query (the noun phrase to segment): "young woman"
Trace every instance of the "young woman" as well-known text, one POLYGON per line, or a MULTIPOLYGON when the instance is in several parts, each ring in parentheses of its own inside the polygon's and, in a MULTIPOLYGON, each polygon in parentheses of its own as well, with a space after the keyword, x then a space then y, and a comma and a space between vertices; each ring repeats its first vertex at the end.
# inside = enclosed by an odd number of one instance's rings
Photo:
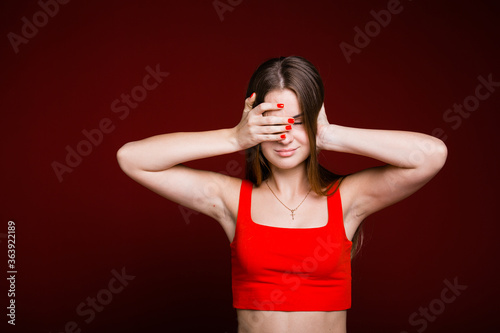
POLYGON ((440 139, 424 134, 404 131, 350 128, 329 123, 325 112, 323 83, 315 67, 304 58, 293 56, 272 59, 261 64, 250 80, 242 118, 238 125, 232 128, 200 132, 184 132, 164 134, 125 144, 116 154, 122 170, 134 180, 170 200, 205 214, 218 221, 228 236, 232 257, 233 305, 236 309, 239 323, 238 332, 330 332, 339 333, 346 332, 346 311, 351 305, 351 255, 355 254, 359 226, 367 216, 407 197, 427 183, 444 165, 448 150, 440 139), (341 177, 318 165, 317 154, 321 149, 362 155, 382 161, 387 165, 367 169, 341 177), (247 176, 244 180, 213 172, 191 169, 181 164, 188 161, 235 152, 246 149, 247 176))

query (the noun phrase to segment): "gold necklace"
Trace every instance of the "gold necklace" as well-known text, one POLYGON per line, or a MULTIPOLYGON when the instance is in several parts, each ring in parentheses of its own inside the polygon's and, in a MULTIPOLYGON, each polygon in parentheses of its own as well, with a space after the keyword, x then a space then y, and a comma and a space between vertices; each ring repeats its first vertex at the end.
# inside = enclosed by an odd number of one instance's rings
POLYGON ((304 198, 301 202, 295 209, 291 209, 284 204, 276 195, 269 185, 267 180, 266 179, 266 184, 272 193, 281 204, 291 212, 292 220, 294 220, 294 216, 295 212, 301 205, 305 200, 309 194, 311 192, 312 188, 310 189, 304 198))

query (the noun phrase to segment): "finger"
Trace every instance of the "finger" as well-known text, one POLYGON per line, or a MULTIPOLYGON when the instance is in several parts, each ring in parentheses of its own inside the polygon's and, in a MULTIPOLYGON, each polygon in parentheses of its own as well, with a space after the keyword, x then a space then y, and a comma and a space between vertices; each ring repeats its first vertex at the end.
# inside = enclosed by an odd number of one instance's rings
POLYGON ((256 96, 255 91, 252 95, 245 100, 245 105, 244 112, 249 112, 253 109, 253 105, 255 101, 256 96))
POLYGON ((274 111, 281 110, 284 108, 284 104, 278 103, 279 104, 273 103, 262 103, 260 104, 254 108, 256 114, 259 115, 260 115, 267 111, 274 111))
POLYGON ((281 125, 279 126, 262 126, 259 128, 259 132, 262 134, 284 134, 292 129, 292 126, 290 125, 281 125))
POLYGON ((269 134, 261 135, 260 137, 262 142, 265 141, 281 141, 287 138, 287 134, 283 133, 281 134, 277 133, 279 134, 269 134))
POLYGON ((262 126, 269 125, 289 125, 294 123, 295 119, 291 117, 268 116, 267 116, 263 117, 256 117, 255 123, 258 125, 262 126))

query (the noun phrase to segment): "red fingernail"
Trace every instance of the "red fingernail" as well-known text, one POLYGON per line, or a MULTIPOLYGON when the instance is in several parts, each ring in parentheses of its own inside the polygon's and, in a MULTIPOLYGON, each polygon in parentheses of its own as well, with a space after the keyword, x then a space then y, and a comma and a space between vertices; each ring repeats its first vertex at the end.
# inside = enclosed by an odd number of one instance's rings
POLYGON ((280 139, 285 139, 286 137, 285 133, 284 135, 283 133, 280 137, 282 138, 280 139))
POLYGON ((252 93, 252 95, 250 97, 250 98, 254 98, 252 97, 256 94, 254 93, 256 92, 252 93))
POLYGON ((277 104, 278 109, 279 108, 283 108, 284 106, 284 104, 277 104))
POLYGON ((288 123, 292 124, 296 121, 292 118, 289 118, 288 121, 288 123))
POLYGON ((291 125, 287 125, 286 128, 286 130, 291 130, 292 128, 292 126, 291 125))

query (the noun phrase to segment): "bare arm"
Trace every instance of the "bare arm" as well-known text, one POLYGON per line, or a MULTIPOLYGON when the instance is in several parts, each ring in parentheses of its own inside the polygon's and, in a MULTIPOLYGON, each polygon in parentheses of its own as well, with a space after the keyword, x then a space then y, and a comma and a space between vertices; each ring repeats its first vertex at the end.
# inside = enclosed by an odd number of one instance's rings
POLYGON ((227 214, 224 201, 219 190, 224 183, 229 188, 233 183, 229 177, 216 173, 193 169, 180 164, 192 160, 235 152, 237 148, 234 142, 233 132, 230 128, 212 131, 187 133, 174 133, 158 135, 138 141, 128 143, 118 150, 117 157, 120 166, 127 175, 145 187, 170 200, 219 220, 223 215, 227 214))
POLYGON ((180 164, 188 161, 226 154, 245 149, 264 141, 280 140, 280 134, 286 130, 287 118, 283 117, 263 117, 262 112, 278 109, 276 104, 263 103, 252 109, 255 97, 245 100, 245 109, 239 124, 233 128, 199 132, 183 132, 163 134, 137 141, 127 143, 118 150, 117 157, 120 166, 125 173, 139 183, 170 200, 219 220, 226 218, 228 214, 228 202, 237 197, 241 180, 218 173, 192 169, 180 164))
POLYGON ((199 132, 181 132, 158 135, 138 141, 130 142, 124 145, 118 152, 118 160, 121 167, 126 173, 139 170, 153 172, 166 170, 178 164, 194 160, 235 152, 239 150, 236 140, 234 129, 222 129, 218 130, 199 132))
POLYGON ((383 166, 366 169, 346 177, 344 185, 350 202, 349 215, 360 221, 370 214, 410 196, 436 175, 443 166, 447 157, 447 148, 442 141, 432 136, 420 133, 404 131, 390 130, 362 129, 329 124, 326 118, 324 107, 318 118, 318 147, 322 149, 361 155, 376 159, 388 164, 383 166))

